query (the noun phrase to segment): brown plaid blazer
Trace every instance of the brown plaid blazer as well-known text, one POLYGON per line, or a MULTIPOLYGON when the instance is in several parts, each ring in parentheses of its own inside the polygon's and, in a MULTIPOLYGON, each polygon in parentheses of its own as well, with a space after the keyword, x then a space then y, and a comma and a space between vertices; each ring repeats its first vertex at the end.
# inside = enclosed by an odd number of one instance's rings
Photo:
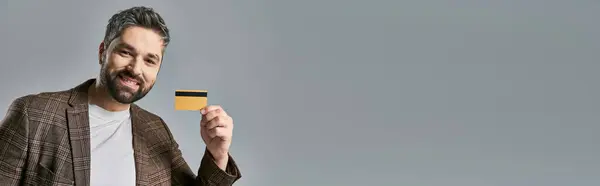
MULTIPOLYGON (((54 92, 46 92, 28 95, 15 99, 10 106, 6 115, 0 123, 0 186, 21 185, 70 185, 85 186, 90 185, 90 134, 88 112, 87 89, 96 79, 91 79, 78 86, 69 90, 54 92)), ((183 158, 178 146, 164 121, 159 117, 143 109, 133 103, 130 108, 132 118, 133 136, 133 143, 136 171, 136 185, 231 185, 241 177, 240 173, 236 164, 230 156, 226 171, 221 170, 214 162, 210 153, 206 149, 196 176, 183 158)))

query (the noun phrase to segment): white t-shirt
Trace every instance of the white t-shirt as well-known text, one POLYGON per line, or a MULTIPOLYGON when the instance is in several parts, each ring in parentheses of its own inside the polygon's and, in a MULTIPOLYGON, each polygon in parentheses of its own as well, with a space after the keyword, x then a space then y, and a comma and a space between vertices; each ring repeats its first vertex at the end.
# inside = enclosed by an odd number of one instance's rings
POLYGON ((132 128, 130 114, 129 110, 114 112, 108 111, 96 105, 89 104, 89 115, 91 143, 91 180, 90 184, 93 186, 131 186, 135 185, 136 178, 135 169, 134 154, 132 142, 132 128))

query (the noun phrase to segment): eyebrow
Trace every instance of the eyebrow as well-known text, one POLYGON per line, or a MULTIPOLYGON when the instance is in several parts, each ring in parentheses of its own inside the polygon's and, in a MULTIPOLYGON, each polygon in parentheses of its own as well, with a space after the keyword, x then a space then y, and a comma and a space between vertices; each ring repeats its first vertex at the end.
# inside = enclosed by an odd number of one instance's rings
POLYGON ((150 53, 149 55, 148 53, 148 57, 150 58, 154 58, 156 60, 160 61, 160 57, 159 59, 158 55, 150 53))
MULTIPOLYGON (((118 48, 124 48, 128 50, 135 51, 136 51, 134 47, 126 43, 120 43, 115 47, 118 48)), ((147 57, 152 58, 156 60, 159 60, 160 62, 160 57, 156 54, 152 53, 148 53, 147 56, 147 57)))

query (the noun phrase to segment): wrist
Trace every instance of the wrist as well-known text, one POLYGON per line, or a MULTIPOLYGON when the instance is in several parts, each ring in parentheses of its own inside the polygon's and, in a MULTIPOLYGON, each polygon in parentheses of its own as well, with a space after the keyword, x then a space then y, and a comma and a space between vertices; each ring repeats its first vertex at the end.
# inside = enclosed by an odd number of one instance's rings
POLYGON ((227 170, 226 169, 228 162, 228 155, 224 155, 226 156, 223 158, 213 158, 213 160, 218 167, 223 170, 227 170))
POLYGON ((229 155, 228 153, 218 152, 214 152, 207 149, 206 153, 209 153, 212 160, 218 167, 224 170, 225 170, 227 163, 228 163, 229 155))
POLYGON ((214 161, 225 161, 229 158, 229 154, 227 153, 213 153, 211 152, 212 157, 214 161))

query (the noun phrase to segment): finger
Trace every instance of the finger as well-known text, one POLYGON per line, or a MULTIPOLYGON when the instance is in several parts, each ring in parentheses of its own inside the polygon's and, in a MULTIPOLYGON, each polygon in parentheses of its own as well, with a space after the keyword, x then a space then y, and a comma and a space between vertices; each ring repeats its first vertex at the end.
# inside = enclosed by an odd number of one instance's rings
MULTIPOLYGON (((202 127, 201 128, 200 132, 202 139, 206 140, 208 136, 207 137, 208 130, 206 128, 202 127)), ((210 139, 209 137, 208 139, 210 139)))
POLYGON ((205 127, 208 123, 209 121, 206 117, 206 115, 202 115, 201 122, 200 120, 201 127, 205 127))
POLYGON ((222 124, 221 123, 223 119, 219 117, 217 117, 207 122, 207 125, 206 123, 205 128, 209 130, 214 128, 217 127, 224 125, 222 124))
POLYGON ((201 124, 201 126, 204 126, 209 122, 215 118, 224 114, 220 111, 222 110, 214 110, 204 115, 202 115, 201 124))
POLYGON ((212 128, 219 127, 230 128, 230 118, 226 116, 220 116, 216 117, 210 121, 205 125, 205 128, 210 129, 214 129, 212 128))
POLYGON ((221 115, 223 115, 221 111, 219 110, 214 110, 212 111, 211 111, 204 115, 206 118, 208 122, 209 122, 215 118, 221 115))
POLYGON ((212 128, 214 129, 207 130, 207 134, 208 134, 210 139, 213 139, 219 135, 220 132, 221 134, 223 129, 218 127, 216 128, 212 128))
POLYGON ((222 140, 226 140, 229 139, 231 133, 230 130, 227 129, 222 127, 217 127, 212 129, 211 129, 207 131, 208 136, 209 134, 210 139, 213 139, 218 138, 222 140))
POLYGON ((221 106, 217 105, 210 105, 208 106, 207 106, 199 111, 204 115, 212 111, 222 109, 221 106))

